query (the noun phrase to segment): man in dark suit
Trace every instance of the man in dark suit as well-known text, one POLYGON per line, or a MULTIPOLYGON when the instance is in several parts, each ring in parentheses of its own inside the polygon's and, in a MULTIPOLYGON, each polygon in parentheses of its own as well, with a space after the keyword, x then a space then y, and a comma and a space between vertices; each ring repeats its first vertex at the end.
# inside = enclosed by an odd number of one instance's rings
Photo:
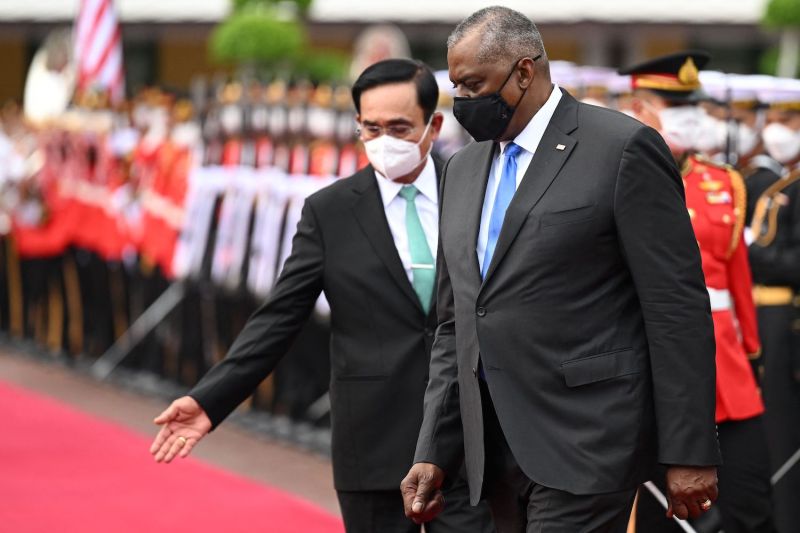
POLYGON ((422 523, 443 508, 439 486, 461 463, 464 450, 472 502, 487 497, 499 532, 625 532, 636 487, 648 478, 656 463, 668 465, 669 516, 699 516, 717 497, 715 465, 720 461, 714 422, 715 393, 714 340, 709 303, 698 250, 684 201, 680 174, 667 146, 657 132, 622 114, 581 103, 551 83, 546 53, 535 25, 523 15, 507 8, 494 7, 475 12, 457 27, 448 40, 448 71, 457 91, 453 113, 477 141, 453 156, 442 175, 438 264, 438 324, 425 400, 425 413, 412 469, 401 485, 408 516, 422 523))
MULTIPOLYGON (((415 441, 421 423, 430 352, 435 325, 434 270, 438 220, 438 164, 429 154, 441 128, 442 116, 435 111, 439 91, 431 71, 422 62, 396 59, 380 62, 366 69, 351 89, 370 166, 307 198, 289 256, 269 300, 251 317, 226 357, 185 396, 177 400, 155 420, 163 426, 150 449, 158 462, 187 456, 192 447, 241 403, 274 368, 311 312, 322 290, 331 308, 331 354, 332 458, 335 484, 347 532, 418 532, 420 528, 405 517, 398 484, 412 463, 415 441)), ((430 525, 427 532, 483 532, 493 530, 487 508, 470 508, 465 481, 456 479, 446 494, 453 511, 430 525)))

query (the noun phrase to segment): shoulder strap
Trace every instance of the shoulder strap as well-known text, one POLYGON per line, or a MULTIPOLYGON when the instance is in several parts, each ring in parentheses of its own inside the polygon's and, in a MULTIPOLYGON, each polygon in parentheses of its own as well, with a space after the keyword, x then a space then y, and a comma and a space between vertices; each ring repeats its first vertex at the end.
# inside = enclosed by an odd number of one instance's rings
POLYGON ((772 243, 777 231, 777 212, 780 205, 772 200, 780 192, 792 184, 800 180, 800 170, 796 170, 778 180, 765 190, 757 200, 751 224, 751 230, 755 239, 755 243, 761 246, 767 246, 772 243), (768 225, 766 233, 762 236, 762 231, 766 221, 768 225), (769 221, 766 220, 769 214, 769 221))
POLYGON ((769 170, 779 176, 784 175, 785 170, 780 163, 771 157, 765 154, 759 154, 752 158, 748 167, 753 169, 753 173, 757 169, 761 168, 769 170))

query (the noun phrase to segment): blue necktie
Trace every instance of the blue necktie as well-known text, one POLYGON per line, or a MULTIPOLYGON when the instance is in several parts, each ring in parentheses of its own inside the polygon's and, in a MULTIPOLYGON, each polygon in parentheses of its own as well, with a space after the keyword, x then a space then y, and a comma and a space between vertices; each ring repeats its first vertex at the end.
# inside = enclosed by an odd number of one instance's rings
POLYGON ((516 191, 517 162, 516 158, 522 149, 512 141, 505 148, 503 152, 503 168, 494 203, 490 216, 488 237, 480 276, 484 279, 489 267, 503 223, 506 211, 516 191))

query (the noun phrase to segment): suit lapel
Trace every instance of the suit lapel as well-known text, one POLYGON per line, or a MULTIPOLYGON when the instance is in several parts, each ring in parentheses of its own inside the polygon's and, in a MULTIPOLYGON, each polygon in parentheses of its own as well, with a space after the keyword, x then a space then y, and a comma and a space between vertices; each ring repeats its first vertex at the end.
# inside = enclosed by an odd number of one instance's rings
POLYGON ((475 171, 472 179, 462 193, 465 197, 465 208, 466 218, 465 223, 470 253, 469 269, 472 277, 479 284, 481 280, 480 269, 476 249, 480 230, 481 218, 488 180, 494 154, 497 145, 493 142, 484 142, 476 150, 473 167, 475 171))
POLYGON ((507 210, 498 241, 483 283, 485 285, 509 249, 529 214, 547 190, 570 155, 577 141, 568 135, 577 127, 577 102, 562 88, 562 97, 534 155, 532 160, 507 210))
POLYGON ((420 312, 424 313, 416 293, 409 281, 396 247, 386 217, 380 193, 372 167, 368 166, 357 174, 354 178, 354 191, 358 196, 353 206, 353 213, 368 241, 389 272, 390 276, 406 296, 411 299, 420 312))

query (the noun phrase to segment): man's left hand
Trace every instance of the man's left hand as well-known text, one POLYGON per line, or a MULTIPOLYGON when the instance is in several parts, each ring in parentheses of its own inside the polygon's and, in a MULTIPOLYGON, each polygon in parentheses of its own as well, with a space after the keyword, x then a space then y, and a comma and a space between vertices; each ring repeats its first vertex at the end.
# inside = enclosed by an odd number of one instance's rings
POLYGON ((666 477, 667 497, 669 503, 667 513, 668 519, 674 516, 679 519, 696 518, 710 508, 710 503, 716 501, 718 496, 717 479, 717 470, 715 466, 704 467, 672 466, 667 469, 666 477))

